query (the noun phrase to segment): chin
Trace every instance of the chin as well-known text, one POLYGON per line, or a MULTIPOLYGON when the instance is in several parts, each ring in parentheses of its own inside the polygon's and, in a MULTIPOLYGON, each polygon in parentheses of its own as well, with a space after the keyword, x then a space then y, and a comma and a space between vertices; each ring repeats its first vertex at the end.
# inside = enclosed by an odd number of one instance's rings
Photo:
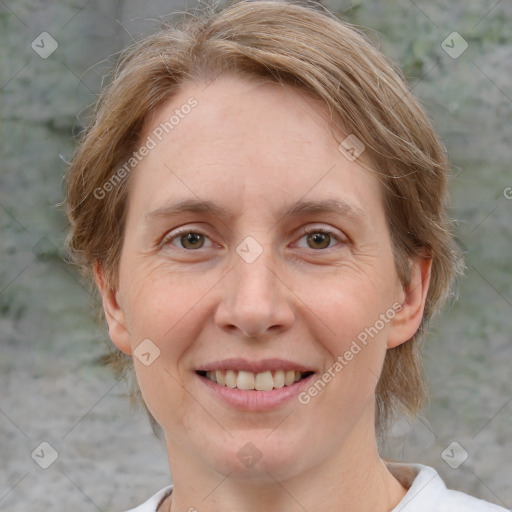
POLYGON ((267 484, 271 482, 287 480, 305 469, 305 462, 304 451, 297 448, 303 446, 303 442, 295 442, 289 437, 279 437, 274 433, 270 435, 276 437, 270 440, 268 430, 262 433, 246 431, 232 439, 228 444, 214 448, 212 443, 202 454, 207 456, 205 463, 224 476, 229 474, 229 478, 256 484, 267 484))

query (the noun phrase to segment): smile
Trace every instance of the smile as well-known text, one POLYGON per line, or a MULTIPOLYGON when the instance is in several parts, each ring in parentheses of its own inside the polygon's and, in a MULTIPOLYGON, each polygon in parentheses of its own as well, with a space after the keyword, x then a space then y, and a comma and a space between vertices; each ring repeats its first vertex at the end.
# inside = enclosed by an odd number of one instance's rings
POLYGON ((212 382, 231 389, 265 391, 269 391, 289 386, 311 375, 314 372, 304 372, 292 370, 283 370, 265 371, 257 373, 246 371, 239 371, 230 369, 228 370, 202 371, 196 372, 201 376, 205 377, 212 382))

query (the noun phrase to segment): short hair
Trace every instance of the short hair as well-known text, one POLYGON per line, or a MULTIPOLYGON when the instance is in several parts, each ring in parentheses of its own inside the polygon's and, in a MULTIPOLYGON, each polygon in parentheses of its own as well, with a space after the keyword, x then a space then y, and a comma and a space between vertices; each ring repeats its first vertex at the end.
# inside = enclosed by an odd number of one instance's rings
MULTIPOLYGON (((95 262, 101 264, 107 284, 116 286, 126 216, 129 175, 109 186, 108 200, 100 199, 98 192, 131 157, 142 137, 145 124, 153 113, 187 84, 212 81, 223 72, 291 87, 311 95, 327 108, 332 123, 364 144, 366 160, 383 186, 387 221, 397 274, 404 287, 410 283, 410 261, 428 255, 432 259, 431 280, 422 321, 416 334, 403 344, 387 350, 381 375, 376 388, 376 430, 382 435, 396 414, 415 415, 425 404, 428 394, 420 353, 420 346, 429 322, 447 299, 453 297, 455 280, 463 268, 461 255, 453 240, 453 223, 447 214, 450 169, 445 148, 419 102, 412 94, 400 69, 377 49, 362 31, 319 6, 295 1, 242 1, 230 3, 219 9, 208 8, 194 13, 123 50, 109 85, 102 92, 88 128, 83 135, 68 172, 66 210, 70 223, 67 247, 71 258, 89 279, 95 262)), ((132 368, 131 359, 115 349, 111 361, 120 369, 132 368)), ((156 422, 146 407, 155 433, 156 422)), ((138 393, 136 384, 131 397, 138 393)))

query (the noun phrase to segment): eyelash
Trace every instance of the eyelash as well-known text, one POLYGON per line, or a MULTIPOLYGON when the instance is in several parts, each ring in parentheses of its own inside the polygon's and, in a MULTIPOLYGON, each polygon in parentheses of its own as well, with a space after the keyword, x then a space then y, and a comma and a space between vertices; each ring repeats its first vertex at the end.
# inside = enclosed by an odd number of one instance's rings
MULTIPOLYGON (((200 230, 196 230, 188 228, 181 228, 175 232, 171 232, 165 235, 159 245, 161 247, 171 245, 171 242, 183 235, 188 234, 197 234, 206 237, 208 236, 200 230)), ((187 249, 181 247, 182 250, 190 252, 194 252, 193 250, 187 249)))
MULTIPOLYGON (((201 235, 207 238, 210 238, 200 230, 196 230, 188 228, 182 228, 175 232, 167 233, 159 244, 160 249, 171 244, 174 240, 179 239, 180 236, 187 234, 194 234, 201 235)), ((304 233, 300 240, 305 236, 313 234, 321 234, 328 235, 344 246, 347 242, 347 239, 343 239, 336 232, 325 228, 304 228, 304 233)), ((196 252, 202 248, 196 250, 180 247, 178 248, 188 252, 196 252)), ((324 249, 311 249, 312 251, 321 252, 333 247, 328 247, 324 249)))

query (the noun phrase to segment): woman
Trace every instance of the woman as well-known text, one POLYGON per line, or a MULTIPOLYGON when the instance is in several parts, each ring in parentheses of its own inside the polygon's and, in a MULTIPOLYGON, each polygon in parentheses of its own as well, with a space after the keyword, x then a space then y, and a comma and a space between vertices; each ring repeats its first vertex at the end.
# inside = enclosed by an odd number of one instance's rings
POLYGON ((76 261, 93 277, 101 294, 111 340, 133 365, 142 397, 152 420, 163 429, 173 483, 133 511, 339 511, 496 511, 504 509, 458 492, 447 490, 436 471, 423 465, 385 463, 378 454, 377 439, 397 413, 416 414, 427 396, 418 349, 427 323, 450 295, 454 279, 462 267, 446 213, 448 168, 444 147, 397 69, 354 28, 323 11, 289 2, 242 1, 150 36, 124 52, 110 86, 103 93, 93 119, 69 170, 67 210, 71 225, 69 248, 76 261))

